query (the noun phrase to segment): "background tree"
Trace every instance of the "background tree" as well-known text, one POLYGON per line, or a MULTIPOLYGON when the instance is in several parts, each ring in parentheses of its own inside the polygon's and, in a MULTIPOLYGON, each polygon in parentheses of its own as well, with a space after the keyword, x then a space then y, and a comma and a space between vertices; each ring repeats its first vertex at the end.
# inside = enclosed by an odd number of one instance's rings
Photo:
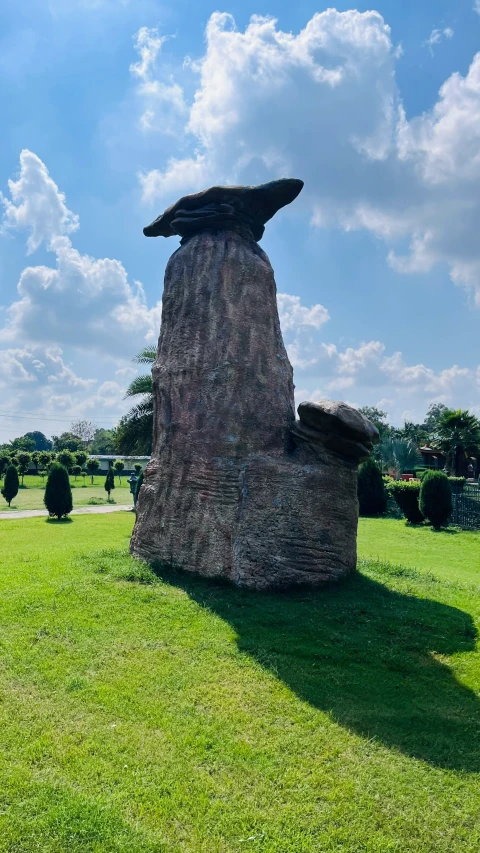
POLYGON ((50 516, 56 516, 58 520, 70 514, 73 508, 72 496, 68 472, 64 466, 58 463, 53 463, 50 469, 45 491, 44 502, 50 516))
POLYGON ((106 477, 104 487, 106 491, 108 496, 108 500, 110 500, 110 495, 111 491, 115 489, 114 471, 112 467, 109 467, 106 477))
POLYGON ((77 464, 73 466, 72 471, 73 476, 74 475, 75 480, 76 482, 78 477, 82 472, 82 467, 77 464))
POLYGON ((358 410, 375 425, 379 432, 381 439, 385 436, 390 434, 392 429, 387 422, 388 414, 376 407, 370 406, 363 406, 358 410))
POLYGON ((74 453, 75 460, 77 465, 83 467, 87 461, 88 455, 85 451, 79 451, 74 453))
POLYGON ((429 432, 425 430, 423 424, 416 424, 412 422, 405 421, 404 426, 398 432, 398 437, 414 442, 419 447, 424 445, 430 438, 429 432))
POLYGON ((94 476, 100 467, 100 463, 98 459, 92 458, 88 458, 86 462, 86 469, 91 477, 91 482, 93 486, 94 480, 94 476))
POLYGON ((34 443, 34 449, 37 451, 47 451, 52 449, 52 443, 42 432, 38 431, 32 431, 25 434, 24 438, 30 438, 34 443))
POLYGON ((448 523, 452 513, 453 508, 451 487, 447 477, 442 471, 428 471, 423 478, 421 483, 419 504, 420 510, 424 516, 432 525, 437 530, 448 523))
POLYGON ((446 457, 448 470, 455 476, 463 476, 467 475, 468 456, 477 456, 480 452, 480 421, 468 411, 460 409, 456 411, 448 410, 442 413, 437 424, 435 436, 431 445, 442 452, 446 457))
POLYGON ((435 433, 438 424, 441 418, 446 412, 451 411, 447 406, 441 403, 434 403, 429 406, 422 428, 431 436, 435 433))
POLYGON ((83 450, 83 445, 81 439, 70 432, 65 432, 58 436, 52 436, 53 444, 53 449, 56 453, 62 450, 68 450, 72 453, 78 451, 83 450))
POLYGON ((19 488, 19 484, 18 471, 14 465, 9 465, 6 471, 3 486, 1 493, 4 498, 7 501, 9 508, 12 500, 17 496, 19 488))
POLYGON ((358 488, 359 510, 361 516, 377 516, 385 513, 387 506, 387 496, 381 471, 379 467, 373 459, 369 458, 360 465, 358 477, 358 488))
POLYGON ((114 464, 114 468, 119 478, 119 482, 121 483, 121 477, 123 470, 124 472, 125 465, 123 461, 121 460, 116 460, 114 464))
POLYGON ((30 452, 20 451, 17 456, 18 462, 18 469, 20 474, 22 478, 22 487, 24 484, 24 477, 28 470, 32 461, 32 456, 30 452))
POLYGON ((94 437, 97 430, 97 426, 93 421, 85 420, 77 420, 72 423, 70 430, 71 434, 79 438, 81 441, 84 448, 90 445, 94 437))
POLYGON ((38 476, 39 471, 39 467, 40 453, 37 449, 31 454, 32 460, 32 462, 35 468, 35 472, 38 476))
POLYGON ((116 453, 116 447, 115 443, 116 435, 116 429, 103 429, 101 428, 96 430, 94 438, 90 445, 90 453, 94 455, 112 455, 116 453))
POLYGON ((156 358, 156 347, 150 346, 140 351, 133 360, 135 364, 149 365, 150 372, 137 377, 133 380, 127 390, 125 397, 129 398, 133 397, 138 398, 138 403, 121 420, 117 428, 115 438, 116 451, 125 455, 149 455, 151 450, 153 427, 153 390, 151 369, 156 358))
POLYGON ((10 445, 12 451, 16 453, 20 451, 23 451, 31 453, 35 450, 35 443, 32 439, 27 436, 24 436, 13 439, 10 445))
POLYGON ((69 473, 76 461, 74 454, 67 449, 63 449, 57 453, 56 460, 59 464, 66 468, 69 473))
POLYGON ((10 457, 3 451, 1 452, 0 453, 0 478, 2 478, 4 474, 10 463, 10 457))
POLYGON ((41 471, 43 478, 46 471, 52 460, 52 453, 47 451, 43 451, 39 453, 39 458, 38 465, 41 471))

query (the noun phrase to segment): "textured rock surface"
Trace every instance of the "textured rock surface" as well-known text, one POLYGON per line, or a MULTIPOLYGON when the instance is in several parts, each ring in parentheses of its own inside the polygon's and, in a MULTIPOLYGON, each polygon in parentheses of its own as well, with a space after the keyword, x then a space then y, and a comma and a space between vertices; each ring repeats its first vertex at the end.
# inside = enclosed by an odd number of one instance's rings
POLYGON ((299 583, 321 584, 354 571, 356 560, 357 500, 357 461, 368 449, 360 439, 368 441, 350 408, 325 413, 325 407, 306 424, 294 419, 292 370, 283 344, 276 305, 276 287, 270 262, 256 242, 233 230, 203 230, 191 237, 171 258, 166 269, 161 332, 153 379, 155 402, 153 451, 137 504, 137 518, 132 539, 132 552, 145 558, 165 561, 208 576, 224 576, 239 584, 259 589, 299 583), (339 448, 343 441, 363 450, 343 454, 339 448))

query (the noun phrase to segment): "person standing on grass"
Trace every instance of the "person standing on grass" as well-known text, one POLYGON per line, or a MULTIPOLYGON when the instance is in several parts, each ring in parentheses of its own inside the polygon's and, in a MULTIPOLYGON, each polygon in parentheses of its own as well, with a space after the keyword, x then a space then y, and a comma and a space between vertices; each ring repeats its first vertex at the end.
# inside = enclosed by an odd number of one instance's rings
POLYGON ((127 481, 129 483, 130 487, 130 494, 131 492, 133 499, 134 507, 135 509, 136 501, 136 486, 138 478, 137 478, 136 474, 132 472, 132 473, 127 481))
POLYGON ((111 491, 115 489, 114 470, 112 466, 109 466, 105 481, 104 488, 107 493, 108 497, 109 502, 111 498, 111 491))

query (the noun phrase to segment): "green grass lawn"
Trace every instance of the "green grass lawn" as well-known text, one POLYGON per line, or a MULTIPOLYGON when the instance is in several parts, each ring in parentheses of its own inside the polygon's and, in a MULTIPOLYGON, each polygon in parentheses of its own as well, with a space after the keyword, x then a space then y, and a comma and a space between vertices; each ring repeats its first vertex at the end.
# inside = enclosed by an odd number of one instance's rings
MULTIPOLYGON (((440 541, 425 527, 406 547, 409 568, 402 570, 380 563, 364 563, 358 577, 322 592, 303 590, 286 594, 256 594, 182 575, 156 575, 126 555, 132 515, 120 513, 109 516, 79 516, 64 524, 38 519, 12 521, 0 527, 0 852, 17 853, 238 853, 478 853, 480 842, 480 661, 475 641, 480 615, 480 587, 472 581, 472 564, 462 566, 454 547, 424 574, 424 544, 440 541)), ((379 522, 361 526, 362 553, 366 554, 366 535, 371 534, 380 556, 383 536, 392 537, 394 529, 379 522)), ((450 536, 457 549, 471 548, 468 533, 450 536)), ((399 540, 404 536, 404 522, 396 522, 399 540)), ((392 562, 401 562, 392 548, 392 562)))
POLYGON ((383 560, 432 573, 439 577, 450 579, 464 579, 480 584, 480 531, 462 531, 452 528, 438 532, 429 527, 408 525, 403 520, 362 518, 359 525, 358 550, 360 557, 383 560))
MULTIPOLYGON (((106 472, 93 476, 93 485, 91 475, 82 476, 78 476, 76 480, 73 475, 70 475, 70 481, 72 488, 78 488, 95 486, 103 488, 105 482, 106 472)), ((33 475, 25 475, 24 484, 26 488, 45 488, 47 476, 33 475)), ((115 474, 115 483, 116 489, 124 488, 129 489, 128 477, 122 474, 121 481, 115 474)))
MULTIPOLYGON (((45 509, 43 501, 46 481, 42 481, 42 476, 29 475, 25 477, 25 488, 21 487, 10 508, 0 494, 0 512, 13 512, 21 510, 30 510, 45 509)), ((90 476, 84 479, 80 477, 75 481, 74 476, 70 477, 74 507, 98 504, 108 504, 107 495, 104 489, 105 475, 95 477, 92 485, 90 476)), ((111 504, 116 503, 122 505, 132 503, 127 478, 123 477, 121 482, 115 477, 115 488, 111 494, 111 504)))

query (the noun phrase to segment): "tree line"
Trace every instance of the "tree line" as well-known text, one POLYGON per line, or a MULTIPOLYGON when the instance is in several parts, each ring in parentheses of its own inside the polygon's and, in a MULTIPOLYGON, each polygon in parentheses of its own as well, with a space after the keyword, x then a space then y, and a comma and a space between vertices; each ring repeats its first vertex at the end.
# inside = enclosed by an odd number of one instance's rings
POLYGON ((427 467, 420 451, 423 447, 442 455, 444 462, 443 467, 448 475, 458 477, 466 477, 471 476, 480 459, 480 420, 472 413, 467 410, 456 410, 449 408, 443 404, 438 403, 430 405, 423 423, 406 422, 402 428, 395 428, 387 422, 388 414, 374 407, 363 407, 359 410, 374 423, 379 431, 381 440, 374 453, 374 457, 384 471, 390 471, 398 479, 404 472, 412 472, 427 467), (471 460, 476 460, 476 465, 471 460))

